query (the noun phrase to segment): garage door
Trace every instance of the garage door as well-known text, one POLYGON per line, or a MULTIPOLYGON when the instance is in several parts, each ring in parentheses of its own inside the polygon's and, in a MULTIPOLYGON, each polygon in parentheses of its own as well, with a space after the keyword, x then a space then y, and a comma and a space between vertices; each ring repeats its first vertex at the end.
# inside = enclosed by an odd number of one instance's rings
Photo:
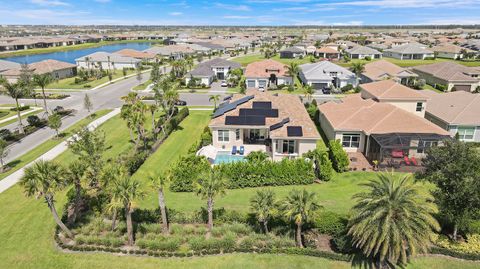
POLYGON ((312 83, 312 88, 316 89, 320 89, 327 88, 328 86, 328 84, 326 83, 312 83))
POLYGON ((248 88, 252 88, 255 87, 255 80, 248 80, 247 82, 247 86, 248 88))
POLYGON ((470 92, 471 90, 471 85, 455 85, 453 89, 455 91, 466 91, 470 92))

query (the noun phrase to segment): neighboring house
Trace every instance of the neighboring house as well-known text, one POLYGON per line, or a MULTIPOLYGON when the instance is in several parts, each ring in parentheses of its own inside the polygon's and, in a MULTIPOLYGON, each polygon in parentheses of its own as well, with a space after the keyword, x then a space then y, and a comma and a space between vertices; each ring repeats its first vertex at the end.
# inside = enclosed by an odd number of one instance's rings
POLYGON ((130 57, 135 58, 141 60, 145 62, 154 62, 156 58, 156 56, 155 54, 142 51, 140 51, 132 49, 123 49, 114 53, 126 57, 130 57))
POLYGON ((216 58, 211 60, 198 64, 196 68, 189 72, 185 77, 187 85, 192 77, 193 77, 199 80, 199 84, 204 84, 208 86, 212 83, 215 78, 221 80, 228 79, 230 71, 237 68, 241 68, 241 64, 231 61, 220 58, 216 58))
POLYGON ((300 47, 296 46, 292 46, 292 47, 287 48, 280 51, 280 58, 297 58, 304 57, 306 54, 306 50, 300 47))
POLYGON ((3 60, 0 59, 0 73, 11 69, 19 69, 21 68, 21 64, 14 62, 3 60))
POLYGON ((418 91, 410 88, 398 83, 393 80, 382 80, 384 81, 379 81, 360 85, 361 91, 361 97, 365 99, 372 99, 381 103, 389 103, 424 118, 428 97, 422 94, 418 91))
POLYGON ((466 91, 470 92, 475 90, 480 84, 480 67, 468 67, 449 61, 447 62, 442 62, 433 64, 416 66, 412 68, 412 71, 418 74, 420 78, 425 79, 426 83, 435 87, 438 85, 442 85, 446 86, 446 91, 466 91))
POLYGON ((288 73, 286 65, 277 61, 270 59, 260 61, 251 63, 246 66, 245 73, 246 82, 247 88, 268 88, 275 87, 279 85, 289 85, 293 83, 293 79, 288 73))
POLYGON ((176 45, 158 46, 154 46, 143 51, 145 52, 157 55, 164 58, 175 60, 183 59, 186 55, 192 55, 196 53, 196 51, 185 44, 181 44, 183 45, 176 45))
POLYGON ((327 46, 316 49, 315 54, 314 52, 315 57, 327 59, 332 60, 336 60, 340 59, 340 51, 339 53, 336 49, 329 47, 325 47, 327 46))
POLYGON ((138 68, 141 64, 141 60, 131 57, 122 56, 118 54, 113 53, 101 52, 96 52, 91 54, 84 56, 75 60, 78 67, 82 68, 91 69, 99 69, 101 68, 105 70, 129 68, 134 69, 138 68))
POLYGON ((244 145, 246 155, 253 151, 264 151, 275 161, 285 158, 297 158, 308 151, 316 148, 316 142, 321 138, 315 126, 298 96, 287 94, 274 94, 249 90, 245 95, 235 94, 231 100, 223 104, 216 110, 209 124, 212 134, 214 147, 221 151, 231 152, 234 145, 237 149, 244 145))
POLYGON ((458 134, 458 138, 462 141, 471 142, 480 142, 480 95, 462 91, 446 93, 439 93, 428 90, 422 92, 429 97, 425 118, 449 132, 452 137, 458 134))
POLYGON ((383 55, 386 57, 394 58, 404 60, 422 60, 426 58, 433 58, 434 56, 434 52, 430 50, 428 50, 418 45, 409 43, 409 44, 402 45, 394 47, 393 48, 384 50, 383 55))
POLYGON ((378 59, 382 58, 382 53, 374 49, 368 47, 360 46, 355 46, 355 47, 348 49, 345 51, 351 59, 366 59, 364 58, 368 57, 371 59, 378 59))
MULTIPOLYGON (((33 63, 28 65, 28 69, 32 71, 32 73, 40 75, 45 74, 50 74, 53 79, 62 79, 75 76, 76 74, 76 70, 77 66, 73 64, 55 60, 49 59, 42 61, 33 63)), ((17 81, 21 74, 21 67, 14 69, 10 69, 0 73, 0 75, 4 76, 8 81, 13 82, 17 81)))
POLYGON ((333 88, 331 87, 339 88, 343 87, 349 84, 356 86, 356 82, 357 83, 355 74, 343 67, 337 65, 328 61, 321 61, 321 62, 305 64, 301 65, 300 66, 299 78, 304 85, 309 85, 318 90, 326 88, 333 88))
POLYGON ((366 83, 388 79, 394 79, 402 84, 407 85, 409 81, 418 77, 418 75, 410 70, 396 65, 388 61, 384 60, 378 60, 380 61, 375 61, 365 64, 364 69, 365 70, 361 75, 361 79, 362 83, 366 83))
POLYGON ((328 140, 339 140, 346 152, 362 152, 370 161, 377 160, 381 163, 396 157, 414 157, 420 159, 425 156, 425 150, 431 146, 438 145, 441 141, 450 137, 448 132, 427 120, 394 105, 384 102, 378 102, 372 99, 363 99, 360 94, 354 94, 344 97, 340 102, 332 101, 319 105, 319 118, 320 126, 328 140))
POLYGON ((442 44, 432 48, 432 52, 433 50, 439 58, 458 59, 462 59, 464 57, 463 53, 466 52, 472 52, 472 50, 468 49, 452 44, 442 44))

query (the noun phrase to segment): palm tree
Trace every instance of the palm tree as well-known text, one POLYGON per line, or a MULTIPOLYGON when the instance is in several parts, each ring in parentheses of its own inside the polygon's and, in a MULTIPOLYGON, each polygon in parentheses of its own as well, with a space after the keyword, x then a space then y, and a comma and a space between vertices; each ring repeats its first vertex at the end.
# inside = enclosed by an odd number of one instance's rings
POLYGON ((213 227, 213 216, 214 198, 219 195, 224 195, 227 185, 226 181, 222 173, 217 169, 212 169, 207 173, 203 174, 195 183, 195 188, 196 194, 207 200, 208 222, 208 230, 207 237, 210 237, 213 227))
POLYGON ((34 84, 42 88, 42 95, 44 103, 45 114, 48 118, 48 108, 46 100, 45 88, 53 81, 53 77, 48 73, 44 74, 36 74, 33 76, 33 80, 34 84))
POLYGON ((152 184, 152 187, 157 190, 158 194, 158 200, 161 213, 162 227, 163 233, 168 234, 169 232, 169 228, 166 209, 164 190, 169 180, 169 178, 162 175, 150 175, 149 178, 152 184))
POLYGON ((309 192, 305 189, 302 191, 295 189, 293 189, 281 204, 281 209, 285 217, 286 217, 292 221, 296 224, 296 242, 298 247, 303 247, 302 238, 302 228, 303 224, 307 222, 314 212, 321 208, 321 206, 317 202, 316 194, 313 192, 309 192))
POLYGON ((121 202, 124 208, 126 216, 127 231, 128 239, 128 244, 133 245, 134 241, 132 215, 134 208, 134 204, 136 200, 140 199, 144 196, 144 192, 141 188, 140 182, 131 178, 126 171, 122 171, 114 181, 113 184, 112 196, 120 202, 121 202))
POLYGON ((21 87, 22 86, 18 83, 11 83, 5 80, 3 84, 3 88, 4 87, 6 91, 5 93, 15 100, 18 120, 19 126, 19 131, 20 133, 24 133, 24 129, 21 118, 20 108, 19 104, 18 99, 23 98, 26 94, 25 88, 21 87))
POLYGON ((272 190, 268 189, 264 189, 266 190, 261 190, 257 191, 250 201, 251 208, 253 212, 259 221, 259 222, 263 224, 264 231, 266 234, 269 232, 268 227, 268 222, 271 217, 276 211, 275 194, 272 190))
POLYGON ((434 239, 434 231, 439 231, 439 224, 432 215, 438 211, 432 201, 434 200, 427 194, 421 191, 421 187, 414 182, 410 175, 398 176, 392 173, 380 173, 377 179, 373 179, 363 185, 367 190, 354 196, 358 203, 353 208, 353 213, 350 219, 348 233, 352 238, 354 246, 360 249, 364 255, 373 259, 381 268, 387 264, 405 264, 410 256, 414 255, 418 252, 425 252, 434 239))
POLYGON ((76 219, 79 214, 81 208, 82 200, 82 191, 83 189, 82 184, 84 180, 85 170, 86 172, 87 167, 85 163, 77 160, 71 163, 68 167, 66 174, 66 178, 69 184, 73 184, 75 192, 75 195, 73 207, 73 213, 69 219, 69 223, 71 224, 75 223, 76 219))
POLYGON ((189 71, 190 70, 191 70, 194 65, 194 62, 192 57, 188 57, 185 62, 185 64, 189 71))
POLYGON ((295 78, 299 73, 300 72, 300 68, 298 64, 294 62, 293 62, 288 66, 287 67, 287 72, 289 76, 291 76, 295 81, 295 78))
POLYGON ((149 110, 151 114, 152 120, 152 133, 156 134, 155 129, 155 113, 158 109, 158 106, 155 104, 150 104, 148 107, 149 110))
POLYGON ((365 70, 365 64, 360 62, 354 62, 353 64, 352 62, 351 70, 356 76, 356 86, 358 86, 359 82, 360 76, 365 70))
POLYGON ((218 109, 217 108, 217 103, 220 99, 220 95, 216 94, 218 95, 212 95, 209 97, 209 101, 212 102, 213 100, 214 106, 214 110, 218 109))
POLYGON ((304 88, 305 96, 309 102, 310 100, 311 102, 312 96, 315 92, 315 91, 311 85, 304 85, 303 90, 304 88))
POLYGON ((31 166, 26 168, 24 172, 24 176, 20 179, 20 183, 23 187, 26 195, 29 197, 34 196, 39 197, 43 196, 53 216, 56 223, 69 238, 74 238, 73 234, 64 224, 59 216, 55 207, 55 203, 54 196, 57 191, 62 189, 66 184, 64 177, 65 172, 61 165, 57 164, 56 162, 50 161, 39 160, 31 166))

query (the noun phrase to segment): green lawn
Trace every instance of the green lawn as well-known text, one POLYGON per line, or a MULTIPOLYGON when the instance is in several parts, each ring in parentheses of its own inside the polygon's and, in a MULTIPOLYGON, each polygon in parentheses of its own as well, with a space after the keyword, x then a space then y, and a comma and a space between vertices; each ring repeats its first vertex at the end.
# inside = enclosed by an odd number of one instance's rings
POLYGON ((0 120, 10 117, 14 115, 16 115, 16 112, 14 111, 9 110, 11 109, 4 110, 6 109, 0 109, 0 120))
MULTIPOLYGON (((2 248, 0 252, 0 268, 33 268, 37 269, 76 268, 160 268, 165 269, 176 268, 250 268, 254 269, 267 268, 350 268, 350 264, 319 258, 291 255, 237 254, 220 255, 190 258, 155 258, 122 256, 100 253, 62 253, 55 247, 53 238, 54 222, 48 209, 43 201, 24 197, 20 186, 15 186, 4 193, 0 194, 0 240, 2 248)), ((209 121, 209 112, 193 111, 181 124, 181 129, 174 132, 134 176, 144 181, 144 175, 150 170, 165 170, 179 155, 184 154, 192 143, 197 140, 201 130, 209 121)), ((349 193, 356 192, 356 184, 371 175, 367 173, 348 173, 337 177, 331 182, 320 185, 306 186, 318 191, 323 204, 328 208, 346 211, 351 203, 349 193)), ((107 145, 112 146, 107 152, 107 158, 114 156, 129 146, 126 125, 116 116, 99 128, 107 131, 106 135, 107 145)), ((421 257, 416 259, 406 268, 437 268, 441 269, 454 268, 478 268, 478 263, 462 261, 446 258, 421 257)), ((229 191, 226 197, 220 199, 216 205, 245 210, 244 205, 252 191, 251 189, 229 191)), ((168 206, 176 208, 195 209, 203 205, 191 194, 177 196, 168 192, 167 197, 168 206)), ((138 205, 150 206, 154 204, 153 191, 148 189, 149 196, 138 205)), ((71 155, 67 153, 59 156, 56 161, 65 163, 71 160, 71 155)), ((65 201, 65 195, 57 195, 57 207, 61 207, 65 201)), ((280 187, 275 189, 282 195, 291 187, 280 187)))
MULTIPOLYGON (((37 114, 42 112, 43 110, 44 109, 33 111, 31 110, 33 110, 31 107, 30 109, 19 112, 22 113, 28 112, 26 114, 22 115, 21 116, 22 119, 24 119, 31 115, 37 114)), ((0 123, 0 128, 4 127, 13 123, 18 122, 18 117, 14 117, 16 118, 9 120, 2 123, 0 123)), ((0 120, 3 119, 13 116, 17 116, 17 112, 15 111, 8 110, 9 114, 6 115, 1 118, 0 119, 0 120)), ((2 111, 4 111, 3 109, 2 111)))
POLYGON ((145 82, 138 85, 133 88, 133 90, 145 90, 148 86, 149 85, 153 82, 150 79, 146 81, 145 82))
MULTIPOLYGON (((263 54, 257 54, 253 55, 249 55, 240 57, 238 57, 231 60, 239 63, 243 65, 241 66, 245 66, 253 62, 264 60, 265 60, 263 54)), ((277 55, 269 59, 272 59, 288 65, 289 64, 293 62, 295 62, 299 64, 310 63, 310 58, 306 57, 302 59, 288 59, 282 58, 281 59, 279 55, 277 55)))
MULTIPOLYGON (((81 83, 76 85, 75 80, 76 77, 67 78, 59 80, 51 84, 49 84, 47 88, 52 89, 89 89, 105 83, 109 82, 109 78, 110 77, 106 76, 99 79, 81 83)), ((121 70, 114 70, 113 73, 112 80, 117 79, 123 77, 123 71, 121 70)), ((128 70, 127 75, 129 75, 136 71, 133 70, 128 70)))
POLYGON ((98 118, 106 114, 112 110, 101 110, 96 112, 93 118, 84 118, 62 132, 62 139, 51 139, 46 141, 38 146, 32 150, 26 153, 20 157, 12 161, 8 165, 13 168, 4 173, 0 173, 0 180, 11 174, 24 166, 29 163, 33 161, 46 152, 54 147, 59 144, 67 138, 71 136, 75 130, 81 126, 85 125, 98 118))

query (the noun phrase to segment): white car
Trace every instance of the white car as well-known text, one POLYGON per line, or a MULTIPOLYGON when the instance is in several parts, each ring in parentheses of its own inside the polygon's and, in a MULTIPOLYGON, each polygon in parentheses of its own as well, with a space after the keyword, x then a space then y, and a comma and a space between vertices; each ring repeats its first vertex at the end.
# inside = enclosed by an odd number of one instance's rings
POLYGON ((226 81, 224 80, 222 80, 221 83, 221 85, 219 86, 223 87, 227 87, 228 86, 226 81))
POLYGON ((264 92, 266 90, 262 87, 261 87, 257 89, 261 92, 264 92))

